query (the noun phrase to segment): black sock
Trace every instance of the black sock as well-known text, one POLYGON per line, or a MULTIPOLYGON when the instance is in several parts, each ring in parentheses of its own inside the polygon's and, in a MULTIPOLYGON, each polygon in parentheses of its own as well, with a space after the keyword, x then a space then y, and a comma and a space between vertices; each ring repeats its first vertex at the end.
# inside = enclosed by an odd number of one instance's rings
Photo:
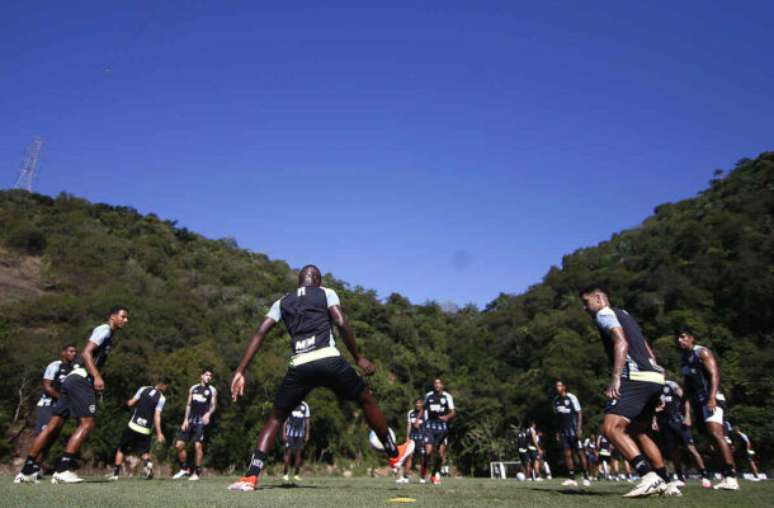
POLYGON ((588 480, 589 478, 587 471, 584 470, 582 474, 582 475, 584 479, 588 480))
POLYGON ((735 468, 733 464, 725 464, 722 470, 722 473, 723 477, 736 477, 736 473, 735 468))
POLYGON ((201 475, 201 466, 198 466, 198 465, 194 467, 194 474, 198 475, 197 476, 201 475))
POLYGON ((36 464, 34 457, 28 456, 24 464, 21 472, 25 475, 30 475, 34 473, 36 464))
POLYGON ((576 474, 575 470, 570 470, 569 473, 569 478, 574 480, 576 476, 576 474))
POLYGON ((68 454, 70 453, 65 452, 60 459, 56 471, 60 473, 67 471, 71 469, 73 465, 73 454, 68 454))
POLYGON ((647 474, 653 470, 650 465, 643 455, 640 454, 634 457, 630 462, 631 466, 635 469, 638 475, 642 478, 647 474))
POLYGON ((249 468, 245 476, 259 476, 260 472, 265 466, 266 461, 267 457, 265 453, 256 448, 251 458, 249 468))
POLYGON ((398 452, 397 447, 390 433, 388 432, 383 435, 379 436, 381 442, 384 446, 385 451, 390 458, 394 458, 398 456, 398 452))
POLYGON ((666 467, 663 467, 655 469, 655 471, 664 481, 668 483, 669 481, 669 477, 667 472, 666 467))
POLYGON ((706 468, 704 469, 700 469, 699 472, 702 479, 708 479, 709 477, 707 469, 706 468))
POLYGON ((119 476, 121 466, 117 464, 113 466, 113 476, 119 476))

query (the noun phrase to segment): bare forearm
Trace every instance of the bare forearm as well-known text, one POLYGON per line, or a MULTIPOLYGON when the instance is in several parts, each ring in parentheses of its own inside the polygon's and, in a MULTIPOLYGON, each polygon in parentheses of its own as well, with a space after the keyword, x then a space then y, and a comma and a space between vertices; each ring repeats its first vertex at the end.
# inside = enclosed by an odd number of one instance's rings
POLYGON ((94 362, 93 356, 90 351, 86 348, 81 355, 84 361, 86 367, 90 375, 94 378, 100 378, 101 375, 94 362))
POLYGON ((355 339, 354 334, 351 327, 347 321, 344 321, 338 326, 343 338, 345 344, 347 348, 352 356, 356 361, 359 359, 360 355, 355 339))
POLYGON ((628 345, 624 339, 617 339, 614 344, 614 361, 612 375, 612 379, 615 380, 622 377, 626 361, 626 357, 628 352, 628 345))
POLYGON ((236 372, 244 373, 251 362, 253 358, 260 348, 264 339, 265 335, 261 333, 256 333, 252 338, 245 351, 236 372))

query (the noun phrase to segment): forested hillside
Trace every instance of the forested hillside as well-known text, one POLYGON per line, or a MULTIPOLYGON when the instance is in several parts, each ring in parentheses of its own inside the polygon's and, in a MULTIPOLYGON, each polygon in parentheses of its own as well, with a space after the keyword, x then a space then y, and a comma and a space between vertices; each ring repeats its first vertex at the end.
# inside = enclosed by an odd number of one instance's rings
MULTIPOLYGON (((719 356, 723 386, 730 399, 730 416, 749 434, 763 459, 774 453, 774 377, 774 305, 774 153, 741 163, 694 198, 661 206, 637 228, 614 235, 610 241, 566 255, 561 267, 551 267, 541 283, 518 295, 501 294, 481 312, 471 306, 449 313, 433 302, 417 306, 396 293, 380 301, 375 292, 325 276, 325 284, 338 290, 364 352, 381 368, 369 382, 400 435, 413 399, 429 389, 433 376, 443 376, 460 412, 451 432, 453 461, 465 471, 481 470, 492 457, 510 454, 512 426, 530 416, 537 419, 549 438, 553 434, 550 407, 554 379, 561 376, 583 403, 589 429, 599 422, 609 368, 593 324, 581 308, 576 289, 592 280, 609 287, 615 304, 628 309, 642 324, 661 362, 676 374, 678 359, 672 338, 678 327, 688 323, 719 356)), ((106 387, 96 430, 83 454, 84 460, 106 461, 111 456, 129 413, 121 404, 141 385, 151 383, 162 373, 174 378, 164 416, 168 440, 182 419, 186 393, 204 367, 214 369, 221 404, 209 434, 206 464, 218 469, 244 465, 289 357, 289 339, 280 329, 271 336, 251 367, 246 397, 234 405, 228 398, 228 381, 249 337, 272 301, 295 287, 295 272, 285 263, 239 248, 233 239, 210 240, 153 215, 144 216, 130 208, 93 204, 65 193, 55 198, 18 191, 0 192, 0 436, 0 454, 11 455, 25 420, 30 420, 43 370, 66 342, 77 341, 80 347, 111 305, 119 301, 130 308, 130 324, 119 334, 105 370, 106 387)), ((311 457, 327 462, 363 464, 377 460, 367 445, 365 423, 354 406, 338 403, 331 394, 319 390, 308 401, 312 409, 311 457)))

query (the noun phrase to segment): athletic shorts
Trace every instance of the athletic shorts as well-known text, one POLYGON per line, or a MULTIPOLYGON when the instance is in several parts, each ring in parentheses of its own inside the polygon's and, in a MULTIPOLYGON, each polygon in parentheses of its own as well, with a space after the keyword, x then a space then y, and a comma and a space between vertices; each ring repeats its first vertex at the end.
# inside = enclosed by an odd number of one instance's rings
POLYGON ((76 374, 71 374, 66 377, 61 386, 59 398, 53 407, 53 414, 64 418, 71 417, 75 418, 96 417, 96 392, 89 380, 86 378, 76 374))
POLYGON ((320 359, 289 368, 277 391, 274 403, 275 407, 285 413, 289 413, 302 402, 313 389, 320 387, 330 388, 341 400, 358 401, 366 387, 364 382, 351 365, 339 356, 320 359))
POLYGON ((122 435, 118 448, 123 453, 127 453, 131 451, 137 454, 144 454, 149 452, 151 447, 151 434, 142 434, 133 430, 130 428, 126 428, 122 435))
POLYGON ((612 452, 612 459, 617 461, 624 460, 624 456, 622 454, 618 449, 613 449, 612 452))
POLYGON ((582 451, 582 445, 579 440, 576 433, 576 429, 565 429, 561 431, 559 436, 562 449, 568 449, 582 451))
POLYGON ((663 388, 663 384, 641 381, 634 381, 627 379, 621 379, 620 392, 620 398, 616 399, 609 399, 605 409, 605 413, 624 417, 631 422, 636 420, 641 422, 645 422, 649 424, 655 410, 659 402, 663 388))
POLYGON ((537 450, 535 449, 531 449, 531 448, 527 451, 530 462, 534 462, 538 460, 539 460, 539 455, 537 450))
POLYGON ((531 460, 530 459, 529 454, 526 450, 522 452, 523 451, 519 450, 519 458, 522 464, 526 465, 530 464, 531 460))
POLYGON ((607 453, 600 451, 599 456, 600 463, 601 462, 610 462, 612 458, 610 452, 608 451, 607 453))
POLYGON ((707 431, 706 423, 716 423, 723 426, 724 418, 724 410, 719 400, 714 411, 710 411, 705 404, 702 403, 698 400, 692 399, 690 400, 696 425, 700 432, 706 433, 707 431))
POLYGON ((448 434, 448 430, 436 429, 426 429, 425 434, 426 439, 425 443, 433 446, 438 447, 445 444, 448 434))
POLYGON ((53 404, 48 406, 36 406, 36 418, 35 435, 39 434, 45 429, 54 413, 54 408, 53 404))
POLYGON ((587 462, 592 465, 598 464, 597 463, 597 455, 592 453, 588 453, 586 454, 587 462))
POLYGON ((202 423, 195 423, 189 422, 187 431, 182 431, 182 428, 178 433, 177 440, 185 442, 193 441, 194 443, 199 442, 203 442, 205 438, 205 431, 206 425, 202 423))
POLYGON ((305 445, 305 438, 302 436, 288 436, 286 444, 286 448, 289 450, 302 450, 305 445))
POLYGON ((678 422, 678 421, 659 422, 661 433, 664 437, 665 445, 668 450, 673 450, 675 446, 679 445, 685 447, 694 444, 691 428, 678 422))

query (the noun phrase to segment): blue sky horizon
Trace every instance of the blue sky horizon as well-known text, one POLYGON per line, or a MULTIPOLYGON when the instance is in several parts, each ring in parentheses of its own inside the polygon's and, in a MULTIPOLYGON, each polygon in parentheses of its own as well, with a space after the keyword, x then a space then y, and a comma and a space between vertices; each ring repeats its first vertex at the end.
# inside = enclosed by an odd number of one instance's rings
POLYGON ((396 291, 418 304, 428 300, 483 306, 501 293, 521 293, 574 250, 608 240, 613 233, 639 225, 659 204, 692 197, 705 188, 715 169, 732 169, 738 159, 774 149, 769 120, 774 114, 774 47, 765 22, 774 14, 774 4, 757 1, 721 6, 700 2, 639 4, 551 2, 537 5, 514 2, 423 2, 377 6, 342 1, 323 5, 303 1, 280 6, 186 0, 172 4, 147 1, 128 3, 6 3, 0 6, 0 118, 0 188, 12 187, 25 148, 37 134, 46 138, 36 191, 52 195, 65 191, 94 201, 127 206, 168 219, 210 238, 234 237, 240 246, 298 266, 311 262, 351 284, 376 289, 382 298, 396 291))

